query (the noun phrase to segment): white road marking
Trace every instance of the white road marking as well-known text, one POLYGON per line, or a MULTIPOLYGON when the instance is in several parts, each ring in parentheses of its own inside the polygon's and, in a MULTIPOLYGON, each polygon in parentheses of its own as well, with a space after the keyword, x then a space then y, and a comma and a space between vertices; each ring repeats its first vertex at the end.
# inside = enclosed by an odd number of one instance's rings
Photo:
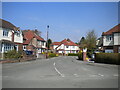
POLYGON ((74 77, 78 77, 80 76, 76 74, 72 74, 76 76, 74 77))
POLYGON ((55 61, 53 64, 56 71, 61 77, 65 77, 56 67, 55 61))
POLYGON ((105 75, 99 74, 97 75, 102 76, 103 76, 105 75))
POLYGON ((91 77, 97 77, 97 75, 88 75, 91 77))
POLYGON ((118 77, 118 74, 117 74, 112 75, 118 77))

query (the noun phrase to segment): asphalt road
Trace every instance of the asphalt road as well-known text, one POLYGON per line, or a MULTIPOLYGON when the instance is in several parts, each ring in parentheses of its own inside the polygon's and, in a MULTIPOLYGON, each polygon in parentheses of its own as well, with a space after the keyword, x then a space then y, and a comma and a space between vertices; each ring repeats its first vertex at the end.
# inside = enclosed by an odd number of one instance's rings
POLYGON ((54 57, 56 58, 38 60, 26 62, 15 63, 7 64, 3 64, 2 67, 2 87, 5 88, 117 88, 118 86, 118 66, 116 65, 99 64, 95 63, 90 63, 76 60, 77 58, 78 57, 70 56, 66 56, 62 57, 54 57))

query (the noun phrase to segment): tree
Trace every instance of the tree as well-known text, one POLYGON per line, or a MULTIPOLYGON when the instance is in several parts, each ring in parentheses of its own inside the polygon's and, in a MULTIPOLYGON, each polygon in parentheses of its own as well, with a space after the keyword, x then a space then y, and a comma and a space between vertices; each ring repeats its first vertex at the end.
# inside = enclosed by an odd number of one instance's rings
POLYGON ((83 43, 85 43, 87 48, 90 49, 95 49, 96 48, 96 44, 97 36, 94 30, 92 30, 88 32, 85 38, 85 42, 83 43))
POLYGON ((50 48, 50 44, 52 44, 52 40, 50 39, 49 38, 46 44, 46 48, 47 46, 49 50, 50 48))
POLYGON ((94 30, 90 30, 92 31, 89 31, 86 35, 85 39, 83 43, 84 43, 84 48, 87 48, 87 53, 88 57, 92 58, 91 57, 91 56, 96 48, 96 44, 97 36, 94 30))
POLYGON ((83 47, 84 49, 84 45, 85 37, 82 37, 80 41, 78 43, 82 49, 83 47))
POLYGON ((87 54, 90 58, 91 56, 91 55, 94 51, 96 48, 96 44, 97 36, 94 30, 89 30, 91 31, 87 32, 86 36, 84 37, 86 38, 82 37, 79 43, 80 47, 83 48, 87 48, 87 52, 88 50, 87 54))

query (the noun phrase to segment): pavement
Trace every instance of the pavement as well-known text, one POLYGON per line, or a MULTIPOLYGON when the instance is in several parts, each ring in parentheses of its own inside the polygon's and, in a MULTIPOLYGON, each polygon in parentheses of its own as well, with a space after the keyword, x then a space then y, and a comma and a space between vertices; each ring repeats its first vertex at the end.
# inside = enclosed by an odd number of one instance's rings
POLYGON ((3 64, 2 67, 2 87, 5 88, 118 88, 118 66, 116 65, 105 64, 93 63, 86 62, 77 60, 77 57, 75 56, 59 56, 61 57, 56 57, 48 59, 38 59, 34 61, 32 61, 16 63, 3 64))

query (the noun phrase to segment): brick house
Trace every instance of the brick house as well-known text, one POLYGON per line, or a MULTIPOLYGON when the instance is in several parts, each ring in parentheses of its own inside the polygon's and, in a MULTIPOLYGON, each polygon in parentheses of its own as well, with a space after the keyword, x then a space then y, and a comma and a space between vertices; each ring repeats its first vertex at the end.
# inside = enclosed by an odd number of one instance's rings
MULTIPOLYGON (((12 49, 18 50, 16 51, 22 50, 22 46, 23 40, 22 31, 18 28, 20 27, 17 27, 11 23, 5 20, 1 19, 0 18, 0 22, 3 24, 0 24, 0 52, 1 54, 10 50, 14 50, 12 49)), ((2 56, 0 55, 0 57, 4 57, 2 56)))
POLYGON ((60 53, 66 53, 64 54, 72 53, 76 53, 80 50, 78 45, 73 42, 69 39, 65 39, 60 42, 53 42, 51 45, 51 47, 55 52, 60 53))
POLYGON ((40 53, 45 52, 46 48, 46 41, 40 36, 35 33, 35 30, 23 30, 23 50, 26 51, 26 50, 29 51, 34 51, 32 52, 36 53, 36 55, 38 54, 42 54, 40 53))
POLYGON ((103 47, 105 52, 108 53, 106 52, 111 53, 120 53, 120 24, 117 25, 111 29, 106 32, 104 32, 102 33, 103 43, 103 47))

